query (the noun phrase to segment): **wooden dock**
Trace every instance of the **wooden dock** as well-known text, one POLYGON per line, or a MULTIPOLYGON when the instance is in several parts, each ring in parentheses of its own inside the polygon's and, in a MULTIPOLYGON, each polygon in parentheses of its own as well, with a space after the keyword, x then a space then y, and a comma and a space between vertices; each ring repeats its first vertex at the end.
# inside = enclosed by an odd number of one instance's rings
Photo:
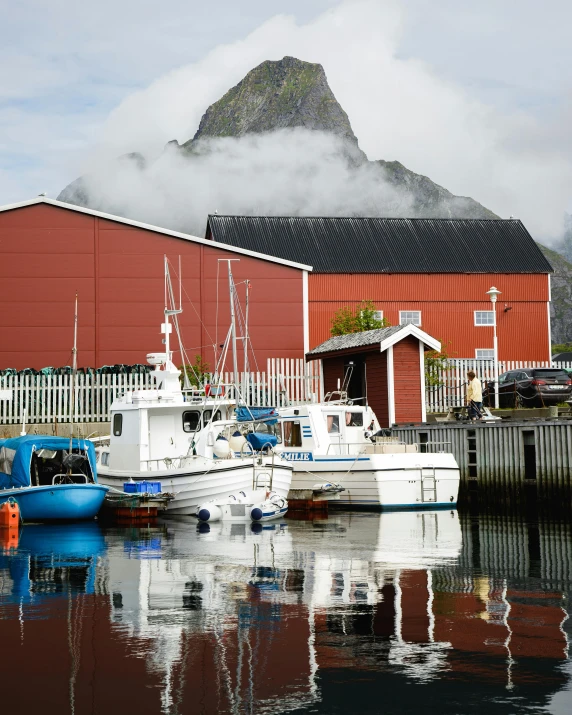
POLYGON ((408 444, 418 443, 422 451, 430 452, 449 451, 453 453, 460 467, 462 484, 471 486, 481 485, 493 488, 500 488, 536 485, 548 495, 560 491, 569 491, 572 484, 572 423, 568 420, 529 420, 488 423, 447 423, 404 425, 392 427, 393 435, 408 444))

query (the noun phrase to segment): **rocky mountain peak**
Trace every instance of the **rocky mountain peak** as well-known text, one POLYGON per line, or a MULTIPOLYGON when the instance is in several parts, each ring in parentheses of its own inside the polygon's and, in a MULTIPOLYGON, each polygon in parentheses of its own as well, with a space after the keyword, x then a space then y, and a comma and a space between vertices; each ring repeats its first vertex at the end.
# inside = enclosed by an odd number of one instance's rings
POLYGON ((283 128, 303 127, 310 130, 319 130, 335 134, 357 145, 357 139, 353 132, 348 116, 338 102, 329 86, 324 69, 321 65, 303 61, 293 57, 287 56, 278 61, 265 61, 253 69, 234 87, 207 109, 193 138, 183 146, 189 147, 201 139, 208 137, 238 137, 250 133, 261 133, 283 128))

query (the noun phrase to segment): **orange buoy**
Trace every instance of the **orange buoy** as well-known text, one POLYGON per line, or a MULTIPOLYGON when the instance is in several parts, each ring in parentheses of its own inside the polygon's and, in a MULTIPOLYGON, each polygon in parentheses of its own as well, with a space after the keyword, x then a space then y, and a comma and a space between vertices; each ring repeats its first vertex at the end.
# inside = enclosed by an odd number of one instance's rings
POLYGON ((16 500, 11 498, 0 505, 0 528, 19 528, 20 514, 19 506, 16 500))

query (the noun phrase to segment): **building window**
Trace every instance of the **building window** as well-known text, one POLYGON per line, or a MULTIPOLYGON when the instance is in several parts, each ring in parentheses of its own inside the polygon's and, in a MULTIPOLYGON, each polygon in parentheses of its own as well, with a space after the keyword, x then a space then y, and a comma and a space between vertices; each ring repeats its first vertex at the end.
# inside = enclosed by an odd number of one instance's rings
POLYGON ((475 326, 494 326, 495 322, 495 311, 474 311, 474 322, 475 326))
POLYGON ((416 326, 421 326, 421 311, 400 311, 399 315, 400 317, 400 325, 412 324, 416 326))
POLYGON ((476 359, 485 360, 494 360, 494 349, 476 349, 475 354, 476 359))
POLYGON ((113 436, 121 436, 122 432, 122 428, 123 416, 121 413, 116 413, 113 418, 113 436))
POLYGON ((383 311, 381 310, 377 310, 373 312, 373 318, 378 321, 382 321, 383 319, 383 311))

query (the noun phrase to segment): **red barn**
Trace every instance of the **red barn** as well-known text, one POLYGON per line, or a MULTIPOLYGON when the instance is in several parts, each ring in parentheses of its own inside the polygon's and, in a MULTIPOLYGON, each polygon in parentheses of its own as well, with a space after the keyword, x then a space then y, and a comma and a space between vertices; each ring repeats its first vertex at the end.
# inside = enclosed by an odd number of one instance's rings
POLYGON ((310 348, 329 338, 332 315, 343 306, 357 306, 361 301, 372 300, 380 314, 392 325, 412 323, 438 338, 454 358, 493 358, 493 328, 495 317, 487 292, 493 285, 502 292, 495 307, 500 360, 545 361, 550 359, 550 324, 549 320, 550 278, 552 268, 520 220, 450 219, 330 218, 209 216, 206 237, 218 242, 312 265, 308 287, 310 335, 310 348))
POLYGON ((164 321, 164 254, 170 258, 176 271, 181 255, 184 312, 180 318, 186 349, 191 359, 199 353, 213 369, 214 346, 224 342, 229 325, 227 265, 219 260, 233 259, 232 268, 239 296, 244 297, 244 279, 251 280, 249 318, 251 342, 261 370, 266 370, 266 357, 302 358, 309 328, 304 308, 309 266, 163 229, 44 198, 37 199, 0 208, 0 335, 0 369, 69 365, 73 340, 73 308, 76 289, 79 295, 79 360, 80 366, 145 362, 146 353, 161 350, 160 324, 164 321))

